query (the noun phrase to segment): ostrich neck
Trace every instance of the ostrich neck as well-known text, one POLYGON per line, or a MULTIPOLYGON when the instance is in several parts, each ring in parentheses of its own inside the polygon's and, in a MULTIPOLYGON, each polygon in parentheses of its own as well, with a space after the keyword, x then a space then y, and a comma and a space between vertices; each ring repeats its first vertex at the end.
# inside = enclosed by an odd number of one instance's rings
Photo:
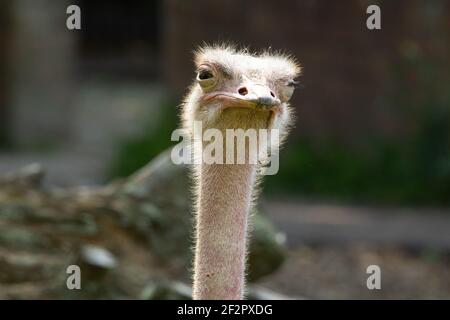
POLYGON ((248 218, 256 172, 256 166, 251 164, 202 164, 199 168, 199 193, 197 217, 194 284, 193 293, 194 299, 242 299, 245 274, 246 246, 248 218))

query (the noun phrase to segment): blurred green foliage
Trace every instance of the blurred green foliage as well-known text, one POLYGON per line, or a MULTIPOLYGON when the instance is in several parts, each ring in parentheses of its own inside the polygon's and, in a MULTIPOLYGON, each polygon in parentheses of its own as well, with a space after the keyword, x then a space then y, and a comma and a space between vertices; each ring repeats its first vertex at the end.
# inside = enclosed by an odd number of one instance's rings
POLYGON ((422 56, 417 48, 410 44, 404 51, 399 62, 393 66, 391 81, 387 85, 384 101, 392 110, 396 110, 401 120, 414 125, 407 137, 391 138, 367 138, 364 147, 347 147, 343 144, 330 142, 321 144, 311 141, 298 141, 288 146, 280 155, 280 172, 272 178, 268 178, 266 190, 270 192, 288 192, 292 194, 306 194, 312 196, 332 197, 336 199, 395 204, 423 204, 446 205, 450 204, 450 74, 440 66, 444 65, 422 56))
POLYGON ((178 128, 178 122, 177 113, 175 109, 176 103, 169 101, 165 101, 161 106, 161 112, 156 120, 154 118, 150 119, 145 119, 143 133, 139 135, 131 137, 119 142, 115 156, 112 158, 108 173, 108 178, 126 177, 145 165, 152 159, 170 146, 177 144, 171 141, 171 135, 174 129, 178 128))
POLYGON ((280 173, 267 179, 266 190, 270 192, 281 192, 293 194, 305 194, 313 196, 331 197, 343 200, 347 200, 395 204, 423 204, 446 205, 450 204, 450 74, 442 68, 443 63, 423 57, 415 46, 409 46, 405 51, 400 62, 393 66, 391 81, 387 86, 386 95, 383 100, 404 119, 406 123, 413 123, 413 128, 407 137, 392 138, 367 138, 364 147, 347 147, 342 144, 330 142, 322 143, 304 140, 292 142, 281 154, 280 173))
POLYGON ((442 140, 432 138, 442 127, 432 125, 423 137, 400 143, 378 142, 370 143, 371 150, 356 150, 333 144, 317 146, 308 141, 299 141, 282 151, 280 170, 278 174, 272 177, 268 177, 265 189, 270 194, 282 192, 289 195, 301 194, 310 196, 331 197, 335 199, 395 204, 450 204, 450 151, 444 149, 442 140))

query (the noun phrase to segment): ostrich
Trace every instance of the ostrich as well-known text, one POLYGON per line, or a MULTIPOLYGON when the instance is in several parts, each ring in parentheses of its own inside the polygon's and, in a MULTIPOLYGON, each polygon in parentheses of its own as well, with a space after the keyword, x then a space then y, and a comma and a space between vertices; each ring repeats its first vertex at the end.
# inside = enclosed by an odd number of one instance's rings
MULTIPOLYGON (((285 137, 292 119, 292 114, 289 104, 296 83, 294 79, 300 74, 300 67, 291 57, 278 53, 265 52, 258 54, 252 54, 245 50, 240 51, 230 46, 205 46, 195 53, 195 62, 197 69, 197 76, 182 106, 182 116, 183 128, 191 139, 202 139, 195 136, 194 122, 201 121, 203 129, 216 129, 225 134, 226 129, 279 129, 281 140, 285 137)), ((193 299, 217 299, 234 300, 243 299, 244 293, 248 224, 248 216, 257 193, 256 186, 259 180, 261 165, 248 162, 239 164, 215 163, 211 164, 201 163, 193 166, 195 214, 196 219, 193 280, 193 299)), ((202 142, 193 147, 203 149, 206 143, 202 142)), ((245 159, 250 159, 251 151, 245 151, 245 159)))

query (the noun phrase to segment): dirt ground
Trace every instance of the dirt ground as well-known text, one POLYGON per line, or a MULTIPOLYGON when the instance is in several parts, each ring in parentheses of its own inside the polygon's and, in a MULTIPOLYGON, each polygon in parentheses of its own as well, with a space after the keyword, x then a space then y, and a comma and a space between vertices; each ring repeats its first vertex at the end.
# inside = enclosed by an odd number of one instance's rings
POLYGON ((450 256, 449 252, 429 250, 414 251, 402 248, 361 245, 339 246, 309 246, 303 245, 289 251, 287 261, 279 271, 263 280, 260 284, 268 288, 290 296, 309 299, 450 299, 450 256), (378 265, 381 269, 381 290, 368 290, 366 284, 367 278, 371 275, 366 273, 366 268, 370 265, 378 265))

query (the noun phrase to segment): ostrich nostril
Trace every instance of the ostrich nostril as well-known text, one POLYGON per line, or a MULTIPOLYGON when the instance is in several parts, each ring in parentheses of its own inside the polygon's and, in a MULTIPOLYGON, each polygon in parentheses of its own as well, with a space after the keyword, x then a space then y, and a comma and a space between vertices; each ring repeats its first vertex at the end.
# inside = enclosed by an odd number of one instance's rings
POLYGON ((247 95, 248 93, 248 91, 246 87, 241 87, 240 89, 239 87, 238 93, 243 96, 247 95))
POLYGON ((270 95, 275 98, 275 94, 271 91, 270 90, 270 95))

